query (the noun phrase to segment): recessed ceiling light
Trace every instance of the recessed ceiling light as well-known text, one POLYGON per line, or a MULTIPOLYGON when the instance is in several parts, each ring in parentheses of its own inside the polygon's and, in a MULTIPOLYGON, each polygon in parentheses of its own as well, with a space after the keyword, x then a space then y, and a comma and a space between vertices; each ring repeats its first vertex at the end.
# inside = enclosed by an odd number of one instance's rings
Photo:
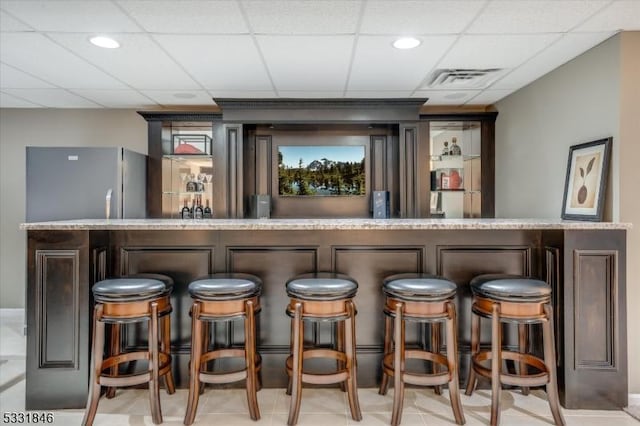
POLYGON ((397 39, 393 42, 393 46, 398 49, 411 49, 416 47, 420 45, 421 41, 415 38, 411 37, 405 37, 397 39))
POLYGON ((104 48, 112 49, 119 48, 120 46, 119 42, 111 38, 104 36, 94 36, 89 39, 90 42, 96 46, 104 48))
POLYGON ((173 94, 174 97, 180 99, 191 99, 196 97, 196 95, 192 93, 177 93, 173 94))

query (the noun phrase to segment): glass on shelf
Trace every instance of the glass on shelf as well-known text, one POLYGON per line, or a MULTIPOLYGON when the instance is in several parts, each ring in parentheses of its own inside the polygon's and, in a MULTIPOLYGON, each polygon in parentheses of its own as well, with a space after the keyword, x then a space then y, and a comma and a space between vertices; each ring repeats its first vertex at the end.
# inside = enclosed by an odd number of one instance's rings
POLYGON ((462 155, 462 151, 460 146, 457 143, 457 138, 452 136, 452 140, 450 150, 450 155, 453 156, 458 156, 462 155))

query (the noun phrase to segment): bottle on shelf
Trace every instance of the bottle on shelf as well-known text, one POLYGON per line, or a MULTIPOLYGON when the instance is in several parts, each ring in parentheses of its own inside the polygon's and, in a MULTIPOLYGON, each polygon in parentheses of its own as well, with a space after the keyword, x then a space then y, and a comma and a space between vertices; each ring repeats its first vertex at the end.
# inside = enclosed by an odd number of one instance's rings
POLYGON ((191 213, 190 209, 188 205, 188 198, 185 198, 184 200, 184 204, 181 210, 180 214, 182 219, 188 219, 191 217, 191 213))
POLYGON ((210 199, 206 199, 206 205, 203 212, 203 218, 208 219, 212 218, 212 211, 210 207, 209 200, 210 199))
POLYGON ((456 137, 452 137, 452 140, 450 150, 450 155, 455 156, 459 156, 463 153, 461 153, 461 148, 457 143, 457 139, 456 137))
POLYGON ((448 155, 446 156, 450 155, 450 150, 448 146, 449 145, 448 141, 444 141, 444 147, 442 153, 443 156, 448 155))
POLYGON ((200 199, 200 196, 197 196, 196 199, 196 204, 194 210, 194 219, 202 219, 203 217, 203 210, 200 199))

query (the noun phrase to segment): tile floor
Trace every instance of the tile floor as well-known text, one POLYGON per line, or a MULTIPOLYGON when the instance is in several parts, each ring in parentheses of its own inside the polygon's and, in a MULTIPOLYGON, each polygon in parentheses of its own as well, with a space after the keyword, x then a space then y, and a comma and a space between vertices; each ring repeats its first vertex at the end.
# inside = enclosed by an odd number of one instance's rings
MULTIPOLYGON (((386 396, 377 395, 377 389, 358 389, 363 418, 360 423, 351 420, 345 394, 336 389, 304 389, 298 425, 388 425, 391 417, 393 388, 386 396)), ((286 425, 289 400, 283 389, 262 389, 258 395, 262 419, 256 423, 249 419, 244 390, 220 390, 208 388, 201 397, 195 424, 200 425, 214 424, 227 426, 244 425, 286 425)), ((24 310, 4 310, 0 311, 0 412, 24 411, 25 375, 25 339, 22 332, 24 310)), ((152 425, 146 390, 118 390, 116 398, 109 400, 103 398, 100 402, 95 426, 152 425)), ((436 396, 431 389, 406 389, 402 425, 455 425, 447 396, 436 396)), ((525 397, 516 392, 503 391, 501 425, 533 426, 553 424, 544 392, 537 390, 525 397)), ((563 410, 567 426, 620 426, 640 424, 623 411, 563 410)), ((490 391, 480 390, 470 397, 461 395, 467 426, 488 425, 490 412, 490 391)), ((161 403, 165 425, 181 425, 186 405, 187 390, 178 390, 173 396, 161 391, 161 403)), ((79 425, 83 416, 83 410, 58 410, 53 412, 56 425, 79 425)))

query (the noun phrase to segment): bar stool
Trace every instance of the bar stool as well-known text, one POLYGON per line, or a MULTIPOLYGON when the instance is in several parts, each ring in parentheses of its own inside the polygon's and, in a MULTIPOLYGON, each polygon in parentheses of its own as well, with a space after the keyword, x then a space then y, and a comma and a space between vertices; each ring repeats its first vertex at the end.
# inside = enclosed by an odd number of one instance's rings
POLYGON ((379 394, 386 395, 390 377, 394 378, 394 397, 391 424, 395 426, 400 424, 403 405, 405 383, 424 386, 439 386, 448 383, 451 404, 456 423, 463 425, 465 420, 460 399, 458 373, 456 323, 456 313, 453 301, 457 288, 456 284, 441 277, 427 274, 404 273, 387 277, 383 283, 383 291, 386 297, 384 309, 385 319, 384 352, 382 365, 383 373, 379 394), (441 322, 445 323, 447 347, 446 356, 439 353, 439 345, 431 348, 432 352, 424 350, 405 348, 405 321, 411 321, 432 324, 432 333, 440 328, 441 322), (433 373, 406 372, 405 363, 406 358, 433 362, 433 373), (445 371, 438 371, 437 366, 443 366, 445 371))
POLYGON ((545 385, 549 404, 556 426, 565 424, 559 405, 557 388, 553 317, 551 302, 551 289, 546 282, 514 275, 495 274, 478 276, 472 279, 470 284, 473 295, 471 337, 471 365, 465 394, 471 396, 479 376, 490 379, 492 387, 491 424, 496 426, 499 422, 500 409, 499 405, 502 384, 523 387, 524 393, 528 392, 528 387, 545 385), (542 323, 544 360, 526 352, 527 341, 526 328, 529 324, 542 323), (502 322, 519 324, 519 352, 507 351, 502 350, 502 322), (490 318, 492 326, 491 350, 480 350, 480 317, 490 318), (504 372, 502 368, 502 360, 509 360, 519 363, 519 374, 504 372), (538 371, 533 373, 528 372, 529 365, 538 371), (484 361, 490 361, 490 368, 483 365, 484 361))
MULTIPOLYGON (((109 353, 111 357, 121 354, 121 323, 110 323, 109 353)), ((160 315, 160 326, 162 329, 162 338, 160 342, 160 351, 164 353, 170 354, 170 331, 171 327, 170 320, 170 315, 160 315)), ((144 278, 158 280, 164 283, 169 294, 173 292, 174 280, 166 275, 154 273, 135 273, 122 278, 144 278)), ((167 389, 172 389, 171 394, 175 388, 173 381, 172 375, 164 375, 165 381, 169 381, 172 383, 165 383, 167 389)), ((114 398, 116 394, 116 387, 108 387, 105 396, 108 399, 114 398)), ((119 375, 118 366, 112 366, 110 372, 111 375, 115 376, 119 375)))
POLYGON ((263 282, 256 276, 238 273, 217 273, 200 278, 190 283, 188 289, 193 301, 191 310, 192 322, 192 331, 189 390, 189 395, 184 424, 189 425, 194 422, 200 394, 201 383, 223 384, 235 382, 246 379, 246 388, 248 404, 251 419, 259 421, 260 415, 257 398, 258 375, 261 365, 261 358, 256 349, 256 337, 255 314, 260 311, 260 296, 263 282), (208 323, 220 321, 230 321, 244 317, 245 349, 227 348, 208 351, 208 323), (239 370, 228 372, 215 372, 205 370, 208 361, 224 358, 234 358, 236 357, 245 358, 245 367, 239 370))
POLYGON ((292 395, 287 425, 291 426, 297 423, 301 401, 302 383, 320 384, 345 383, 352 418, 359 422, 362 418, 357 393, 355 335, 355 307, 352 300, 359 286, 355 280, 346 275, 328 272, 319 272, 296 276, 286 283, 286 290, 290 300, 286 312, 291 318, 291 354, 286 361, 286 368, 289 379, 287 393, 292 395), (320 321, 336 322, 336 349, 320 348, 304 349, 304 330, 303 321, 319 322, 320 321), (312 358, 326 358, 335 359, 338 363, 338 369, 335 373, 321 374, 304 373, 303 360, 312 358))
POLYGON ((172 288, 159 279, 140 277, 124 277, 99 281, 92 288, 95 303, 93 325, 93 345, 91 355, 91 374, 88 400, 82 425, 92 425, 97 410, 101 387, 131 386, 149 382, 150 405, 153 423, 157 424, 162 423, 162 416, 159 397, 159 378, 164 377, 168 394, 175 392, 171 368, 169 325, 169 317, 172 310, 169 298, 172 288), (119 344, 109 343, 110 354, 105 360, 103 354, 105 339, 105 324, 110 324, 117 332, 111 331, 119 337, 119 325, 149 320, 148 343, 148 350, 122 353, 119 344), (148 367, 146 371, 122 375, 118 375, 118 366, 123 363, 148 359, 148 367), (163 323, 161 330, 158 326, 161 319, 163 323))

